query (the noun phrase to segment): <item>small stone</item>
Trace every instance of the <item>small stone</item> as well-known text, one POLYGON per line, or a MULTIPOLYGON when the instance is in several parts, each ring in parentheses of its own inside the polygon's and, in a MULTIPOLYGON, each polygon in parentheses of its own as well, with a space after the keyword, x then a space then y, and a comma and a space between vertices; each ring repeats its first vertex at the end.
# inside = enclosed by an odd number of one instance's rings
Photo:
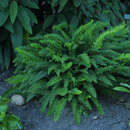
POLYGON ((130 103, 125 103, 124 105, 126 106, 124 107, 130 110, 130 103))
POLYGON ((126 101, 126 99, 125 98, 121 98, 120 101, 120 103, 125 103, 126 101))
POLYGON ((25 101, 24 97, 20 95, 13 95, 11 98, 12 101, 11 102, 12 104, 19 105, 19 106, 24 105, 25 101))
POLYGON ((98 116, 93 116, 93 120, 97 120, 98 118, 98 116))

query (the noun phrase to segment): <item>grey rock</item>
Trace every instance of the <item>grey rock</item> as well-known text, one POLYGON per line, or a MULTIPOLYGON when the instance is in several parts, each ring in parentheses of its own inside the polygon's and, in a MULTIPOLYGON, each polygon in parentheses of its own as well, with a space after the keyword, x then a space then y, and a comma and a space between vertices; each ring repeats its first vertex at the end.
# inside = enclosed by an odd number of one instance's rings
POLYGON ((100 117, 96 116, 93 116, 92 119, 94 120, 96 120, 100 117))
POLYGON ((24 105, 25 101, 24 97, 20 95, 15 94, 15 96, 14 94, 11 98, 11 103, 17 105, 22 106, 20 105, 24 105))

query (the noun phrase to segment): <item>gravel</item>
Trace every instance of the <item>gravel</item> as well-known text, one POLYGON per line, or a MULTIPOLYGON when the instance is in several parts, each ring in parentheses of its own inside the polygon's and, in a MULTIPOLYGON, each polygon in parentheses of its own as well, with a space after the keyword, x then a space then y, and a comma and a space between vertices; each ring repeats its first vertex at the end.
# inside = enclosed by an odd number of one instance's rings
MULTIPOLYGON (((127 103, 129 106, 130 102, 130 95, 128 94, 123 94, 122 97, 123 98, 127 100, 124 102, 123 103, 118 100, 112 99, 110 97, 106 98, 102 97, 100 100, 101 104, 103 105, 104 111, 105 112, 104 116, 99 115, 99 114, 95 108, 93 110, 91 113, 89 113, 87 117, 82 117, 81 123, 80 125, 76 125, 75 121, 74 121, 70 106, 68 105, 63 112, 61 116, 60 120, 55 123, 53 120, 53 116, 48 116, 47 113, 47 109, 44 113, 40 113, 40 104, 36 101, 32 101, 22 106, 18 106, 11 104, 9 104, 9 112, 12 113, 13 113, 20 117, 21 120, 24 127, 24 130, 130 130, 130 125, 129 127, 128 123, 130 120, 130 109, 127 108, 129 107, 125 107, 127 103)), ((8 83, 1 80, 0 85, 0 95, 10 87, 10 85, 8 85, 8 83)), ((6 76, 1 79, 3 79, 6 77, 9 77, 12 73, 12 71, 7 72, 3 73, 4 76, 6 76)))

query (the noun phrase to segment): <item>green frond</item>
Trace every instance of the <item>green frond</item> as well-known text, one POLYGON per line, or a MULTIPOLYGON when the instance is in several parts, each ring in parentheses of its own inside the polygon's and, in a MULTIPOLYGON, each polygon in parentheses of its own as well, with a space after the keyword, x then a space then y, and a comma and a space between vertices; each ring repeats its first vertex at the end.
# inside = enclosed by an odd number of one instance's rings
POLYGON ((63 99, 59 99, 56 103, 54 113, 54 121, 57 121, 59 118, 62 112, 66 105, 67 100, 65 99, 67 98, 61 98, 63 99))
POLYGON ((57 40, 55 41, 59 42, 63 44, 65 40, 64 39, 63 37, 57 34, 53 33, 49 34, 44 35, 44 38, 46 39, 57 40))
POLYGON ((120 34, 121 32, 121 35, 126 35, 128 33, 128 29, 124 27, 126 26, 123 24, 115 27, 112 27, 110 30, 106 31, 101 34, 100 35, 95 41, 93 47, 99 49, 101 49, 103 47, 104 43, 103 43, 105 39, 108 39, 113 37, 113 40, 115 36, 119 33, 120 34))
POLYGON ((72 37, 72 40, 75 41, 81 40, 80 39, 85 32, 88 31, 91 26, 93 26, 93 22, 95 21, 91 20, 92 21, 87 24, 83 25, 82 25, 76 30, 72 37))
POLYGON ((122 54, 118 57, 115 59, 117 60, 125 62, 125 63, 130 62, 130 53, 125 53, 127 54, 122 54))

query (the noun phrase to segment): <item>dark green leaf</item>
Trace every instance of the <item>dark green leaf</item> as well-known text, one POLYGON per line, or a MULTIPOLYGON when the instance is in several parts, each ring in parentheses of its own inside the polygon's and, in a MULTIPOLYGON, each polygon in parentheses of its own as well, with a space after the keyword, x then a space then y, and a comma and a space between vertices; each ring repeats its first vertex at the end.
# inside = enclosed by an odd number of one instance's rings
POLYGON ((0 0, 0 6, 4 8, 8 7, 9 0, 0 0))
POLYGON ((130 88, 130 85, 125 83, 120 83, 120 85, 125 87, 130 88))
POLYGON ((19 6, 18 15, 18 17, 21 23, 24 28, 28 33, 32 34, 32 29, 31 25, 30 16, 29 16, 27 11, 25 10, 27 9, 21 6, 19 6))
POLYGON ((61 80, 60 77, 56 77, 56 76, 52 78, 51 78, 47 84, 47 86, 52 86, 57 83, 61 80))
POLYGON ((43 29, 45 29, 51 26, 54 21, 55 17, 54 15, 50 15, 46 18, 45 19, 45 20, 43 24, 43 29))
POLYGON ((1 44, 0 47, 0 71, 3 71, 4 67, 3 52, 3 48, 1 44))
POLYGON ((17 129, 15 128, 19 129, 18 128, 22 129, 22 124, 21 126, 20 120, 17 116, 13 115, 7 115, 5 120, 8 122, 8 127, 10 128, 17 129))
POLYGON ((5 12, 0 12, 0 27, 5 23, 8 17, 8 12, 3 11, 5 12))
POLYGON ((0 112, 5 112, 6 113, 8 109, 8 105, 3 103, 2 105, 0 102, 0 112))
POLYGON ((73 3, 75 7, 79 7, 81 2, 80 0, 73 0, 73 3))
POLYGON ((86 67, 90 68, 91 67, 91 63, 90 59, 88 55, 84 53, 84 54, 79 55, 79 56, 81 59, 81 65, 83 63, 86 67))
POLYGON ((58 88, 57 90, 57 94, 61 96, 65 96, 66 95, 68 91, 67 88, 58 88))
POLYGON ((25 8, 27 12, 30 17, 31 24, 32 23, 33 23, 37 24, 38 22, 38 21, 34 13, 30 10, 26 8, 25 8))
POLYGON ((37 4, 34 0, 21 0, 21 3, 25 6, 30 8, 39 9, 38 5, 37 4))
POLYGON ((10 42, 8 40, 4 46, 4 62, 6 69, 8 69, 10 64, 11 58, 11 51, 10 42))
POLYGON ((94 97, 97 98, 97 96, 95 88, 90 84, 85 86, 84 86, 87 90, 89 93, 90 94, 94 97))
POLYGON ((118 91, 123 92, 130 93, 130 90, 128 88, 122 87, 115 87, 112 89, 118 91))
POLYGON ((12 23, 8 20, 7 21, 4 25, 5 28, 12 33, 14 33, 14 31, 12 23))
POLYGON ((52 0, 51 5, 53 8, 57 5, 58 1, 59 0, 52 0))
POLYGON ((20 25, 19 21, 16 21, 14 25, 14 33, 11 33, 11 40, 13 47, 13 48, 20 47, 18 46, 22 45, 23 35, 23 30, 21 24, 20 25))
POLYGON ((77 15, 73 15, 75 16, 72 16, 70 23, 70 28, 72 33, 74 30, 75 30, 79 23, 79 19, 77 15))
POLYGON ((70 93, 74 95, 79 95, 83 92, 82 91, 76 88, 75 88, 71 90, 70 89, 70 93))
POLYGON ((63 14, 59 14, 57 17, 57 20, 58 24, 63 23, 67 24, 67 20, 65 16, 63 14))
POLYGON ((3 28, 0 28, 0 44, 4 43, 8 38, 9 32, 3 28))
POLYGON ((16 1, 12 1, 10 5, 10 18, 12 25, 14 23, 17 15, 18 9, 18 5, 16 1))
POLYGON ((46 107, 47 107, 48 104, 50 99, 50 95, 49 92, 44 93, 46 94, 41 98, 41 107, 40 111, 43 112, 44 112, 46 107))
POLYGON ((98 101, 96 98, 92 97, 91 98, 91 99, 97 108, 100 114, 103 115, 104 113, 102 106, 98 101))
POLYGON ((55 106, 54 115, 54 121, 57 121, 58 120, 60 116, 62 111, 64 108, 66 104, 66 98, 61 98, 63 99, 58 100, 55 106))
POLYGON ((73 114, 75 119, 78 125, 79 124, 80 124, 81 117, 81 113, 79 109, 77 101, 74 99, 73 99, 71 103, 73 114))
POLYGON ((58 12, 61 12, 64 8, 68 1, 69 0, 60 0, 60 6, 58 12))

